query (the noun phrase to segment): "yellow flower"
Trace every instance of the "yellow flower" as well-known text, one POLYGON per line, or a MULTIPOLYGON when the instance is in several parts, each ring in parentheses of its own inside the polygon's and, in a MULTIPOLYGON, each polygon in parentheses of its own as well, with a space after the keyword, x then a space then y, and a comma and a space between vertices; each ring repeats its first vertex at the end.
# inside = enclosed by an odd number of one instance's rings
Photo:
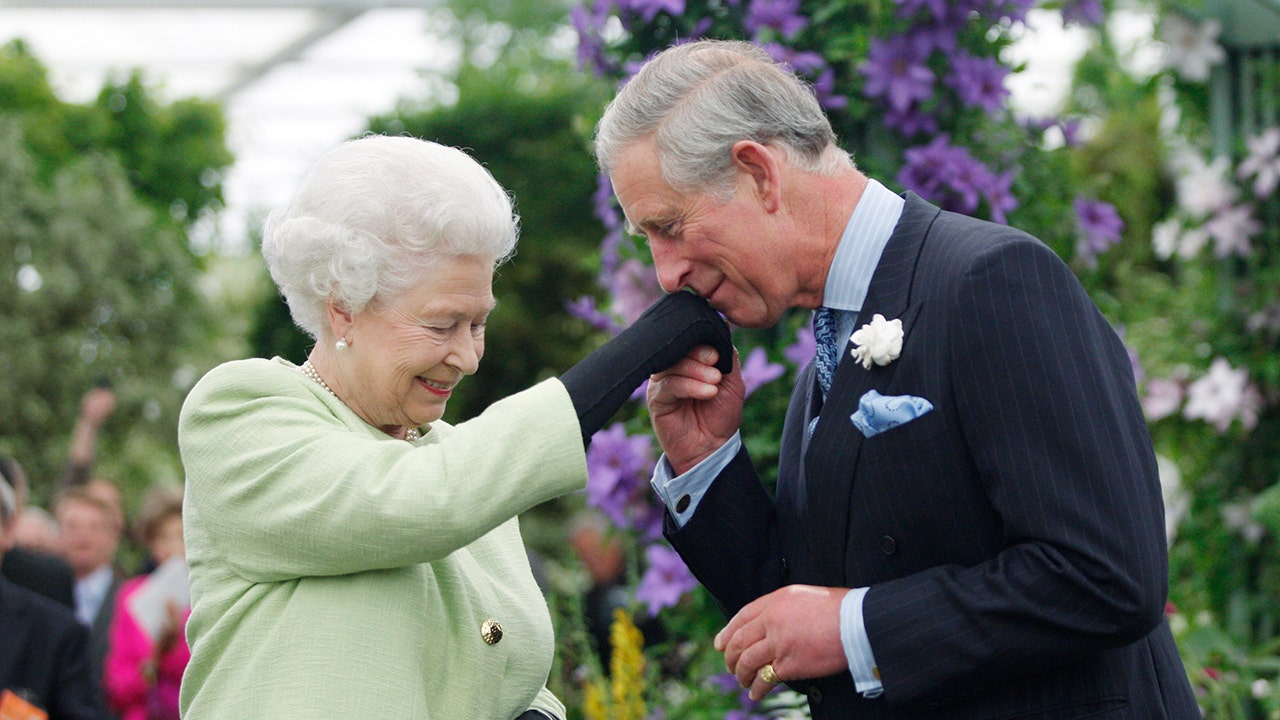
POLYGON ((643 635, 631 620, 629 614, 621 609, 615 609, 614 618, 611 628, 611 644, 613 648, 610 666, 612 679, 613 720, 642 720, 647 712, 643 698, 645 661, 643 653, 643 635))
POLYGON ((584 684, 584 716, 589 720, 642 720, 646 715, 647 709, 643 698, 645 667, 645 659, 643 653, 643 636, 626 611, 616 608, 610 634, 612 649, 610 668, 611 680, 606 694, 605 680, 600 679, 584 684))

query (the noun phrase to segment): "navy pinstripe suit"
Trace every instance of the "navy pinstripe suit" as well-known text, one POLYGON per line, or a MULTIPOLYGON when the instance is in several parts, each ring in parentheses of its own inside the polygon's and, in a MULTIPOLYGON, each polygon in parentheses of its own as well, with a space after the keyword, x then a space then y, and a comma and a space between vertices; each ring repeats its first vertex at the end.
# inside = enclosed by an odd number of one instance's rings
POLYGON ((1167 589, 1167 559, 1159 481, 1126 350, 1065 264, 1039 241, 1014 229, 944 212, 908 193, 903 214, 875 272, 857 325, 877 314, 902 319, 905 336, 900 358, 867 371, 844 352, 824 408, 810 368, 800 376, 784 424, 776 499, 768 497, 744 451, 717 478, 688 523, 678 531, 668 517, 667 537, 728 613, 787 583, 870 588, 863 605, 867 631, 884 685, 883 697, 868 700, 857 696, 848 673, 792 684, 808 694, 814 718, 1099 718, 1197 718, 1201 717, 1163 613, 1167 589), (933 412, 866 440, 848 418, 870 388, 884 395, 915 395, 931 401, 933 412), (809 418, 821 414, 811 440, 804 436, 809 418))

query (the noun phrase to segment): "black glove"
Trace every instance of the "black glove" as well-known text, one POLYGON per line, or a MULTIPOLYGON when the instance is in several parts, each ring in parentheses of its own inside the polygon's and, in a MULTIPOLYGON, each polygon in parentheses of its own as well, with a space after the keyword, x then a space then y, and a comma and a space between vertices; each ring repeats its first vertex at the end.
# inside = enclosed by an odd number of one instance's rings
POLYGON ((531 709, 526 711, 517 717, 516 720, 554 720, 556 719, 540 711, 531 709))
POLYGON ((681 291, 667 295, 649 308, 629 327, 564 373, 560 378, 569 393, 578 416, 585 446, 648 376, 672 366, 699 345, 712 345, 720 355, 715 366, 727 375, 732 369, 734 351, 728 325, 704 298, 681 291))

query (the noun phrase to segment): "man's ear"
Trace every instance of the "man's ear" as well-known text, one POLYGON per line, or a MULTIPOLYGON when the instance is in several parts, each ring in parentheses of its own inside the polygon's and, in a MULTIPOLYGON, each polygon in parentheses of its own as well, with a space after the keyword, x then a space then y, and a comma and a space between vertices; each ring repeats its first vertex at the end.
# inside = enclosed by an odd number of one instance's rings
POLYGON ((768 147, 754 141, 744 140, 736 143, 730 151, 735 167, 750 180, 753 191, 768 212, 775 212, 781 205, 781 173, 782 167, 774 151, 768 147))

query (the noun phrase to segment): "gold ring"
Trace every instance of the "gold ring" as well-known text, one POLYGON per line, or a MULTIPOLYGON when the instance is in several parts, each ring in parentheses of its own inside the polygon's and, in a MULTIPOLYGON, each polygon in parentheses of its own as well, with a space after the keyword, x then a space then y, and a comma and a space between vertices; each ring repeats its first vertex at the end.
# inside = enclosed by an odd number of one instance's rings
POLYGON ((780 683, 780 680, 776 674, 771 663, 761 667, 758 674, 759 674, 760 679, 769 684, 776 685, 780 683))

